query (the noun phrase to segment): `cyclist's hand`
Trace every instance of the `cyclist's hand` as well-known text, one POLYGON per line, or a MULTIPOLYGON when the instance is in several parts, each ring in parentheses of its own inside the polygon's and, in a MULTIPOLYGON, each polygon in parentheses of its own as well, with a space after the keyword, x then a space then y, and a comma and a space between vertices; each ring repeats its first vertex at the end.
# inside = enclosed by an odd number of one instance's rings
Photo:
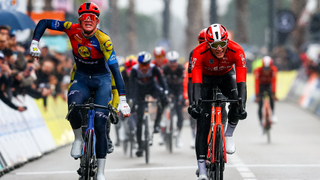
POLYGON ((278 99, 275 95, 275 93, 272 93, 272 98, 274 101, 278 101, 278 99))
POLYGON ((260 100, 258 96, 257 95, 254 102, 256 102, 256 103, 260 101, 258 100, 260 100))
POLYGON ((18 106, 18 109, 17 110, 21 112, 25 111, 27 108, 27 107, 18 106))
POLYGON ((117 113, 115 109, 111 110, 110 109, 110 113, 108 118, 111 123, 113 124, 117 124, 119 122, 119 118, 117 113))
POLYGON ((31 56, 37 58, 38 60, 39 56, 40 58, 41 52, 39 48, 39 42, 35 40, 32 40, 30 47, 30 52, 31 56))
POLYGON ((204 110, 200 107, 202 106, 197 105, 194 103, 188 107, 188 113, 193 117, 191 118, 198 119, 200 117, 203 111, 204 110))
POLYGON ((247 115, 247 114, 246 110, 242 107, 238 107, 237 117, 241 120, 242 120, 246 119, 247 115))
POLYGON ((119 99, 118 111, 122 113, 124 117, 129 117, 130 115, 131 110, 130 107, 126 101, 126 97, 124 96, 120 96, 119 99))

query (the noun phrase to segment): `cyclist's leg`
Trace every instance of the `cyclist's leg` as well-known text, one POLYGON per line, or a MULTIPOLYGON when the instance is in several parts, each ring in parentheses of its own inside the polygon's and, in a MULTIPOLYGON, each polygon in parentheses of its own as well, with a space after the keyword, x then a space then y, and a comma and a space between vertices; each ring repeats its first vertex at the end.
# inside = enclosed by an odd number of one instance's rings
POLYGON ((136 112, 137 116, 137 124, 136 122, 137 129, 136 134, 137 132, 136 137, 137 137, 138 149, 136 153, 137 157, 141 157, 143 153, 142 140, 142 127, 143 117, 144 113, 145 103, 142 102, 144 101, 139 101, 138 103, 138 107, 136 112))
MULTIPOLYGON (((228 106, 230 106, 228 114, 228 123, 227 127, 225 131, 226 150, 228 154, 233 154, 235 151, 235 145, 233 141, 233 133, 238 123, 239 119, 236 115, 238 106, 237 104, 232 103, 228 106)), ((231 99, 238 99, 238 94, 236 80, 236 76, 234 71, 229 71, 227 74, 223 75, 222 80, 223 83, 220 84, 219 87, 224 95, 228 98, 231 99)))
MULTIPOLYGON (((77 158, 81 157, 81 146, 83 141, 82 136, 82 131, 81 126, 82 116, 80 112, 81 111, 75 110, 70 113, 69 120, 71 126, 73 130, 75 137, 75 139, 72 145, 71 153, 70 153, 72 157, 77 158)), ((77 104, 83 104, 90 96, 90 90, 87 86, 82 80, 83 79, 78 77, 81 75, 76 74, 75 79, 70 87, 68 91, 68 105, 69 105, 74 102, 77 104)))
MULTIPOLYGON (((211 104, 209 103, 202 103, 203 112, 201 116, 197 121, 197 126, 196 145, 195 147, 197 159, 199 172, 199 175, 207 175, 206 168, 207 148, 207 142, 208 134, 210 129, 211 109, 211 104)), ((207 84, 203 84, 201 87, 201 97, 204 99, 211 99, 213 98, 212 94, 212 87, 207 84)))
POLYGON ((180 94, 174 94, 175 98, 174 97, 175 105, 174 103, 175 108, 174 106, 177 116, 177 131, 178 129, 177 138, 177 147, 182 147, 183 145, 182 141, 181 140, 181 132, 183 125, 183 117, 182 110, 184 103, 183 105, 183 101, 182 92, 180 96, 180 94))
POLYGON ((263 93, 264 91, 261 85, 260 87, 260 91, 258 95, 259 100, 258 103, 258 115, 260 124, 262 127, 262 115, 263 101, 263 93))
MULTIPOLYGON (((108 145, 107 132, 106 123, 108 123, 108 119, 109 111, 108 109, 96 108, 95 109, 95 113, 94 126, 96 138, 96 155, 98 162, 97 178, 99 179, 103 179, 104 177, 105 160, 107 153, 108 149, 108 145)), ((99 105, 108 106, 108 105, 111 100, 111 84, 110 80, 111 80, 110 74, 106 75, 105 75, 97 77, 98 78, 93 77, 90 82, 90 83, 93 88, 97 88, 95 94, 94 103, 99 105)))
POLYGON ((190 124, 192 136, 192 141, 191 139, 190 146, 191 148, 195 148, 195 144, 196 132, 196 120, 194 119, 190 116, 190 124))
POLYGON ((164 99, 165 99, 165 95, 161 90, 158 84, 155 83, 150 92, 150 93, 153 98, 160 99, 161 104, 161 108, 159 105, 157 108, 157 112, 154 125, 154 133, 158 133, 160 130, 160 125, 161 117, 164 111, 164 107, 168 104, 165 104, 164 99))

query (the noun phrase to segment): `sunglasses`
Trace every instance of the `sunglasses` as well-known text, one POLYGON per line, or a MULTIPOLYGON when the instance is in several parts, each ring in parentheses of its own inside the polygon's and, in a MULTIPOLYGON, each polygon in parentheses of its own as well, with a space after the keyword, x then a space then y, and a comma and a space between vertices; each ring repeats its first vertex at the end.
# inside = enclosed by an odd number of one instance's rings
POLYGON ((211 48, 216 49, 220 46, 222 48, 223 48, 227 45, 227 41, 221 41, 219 42, 211 42, 213 43, 208 42, 208 44, 209 44, 211 48))
POLYGON ((142 67, 149 67, 149 63, 139 63, 139 66, 142 67))
POLYGON ((79 18, 80 20, 85 21, 94 21, 98 19, 98 17, 94 14, 84 13, 86 14, 82 14, 79 18))

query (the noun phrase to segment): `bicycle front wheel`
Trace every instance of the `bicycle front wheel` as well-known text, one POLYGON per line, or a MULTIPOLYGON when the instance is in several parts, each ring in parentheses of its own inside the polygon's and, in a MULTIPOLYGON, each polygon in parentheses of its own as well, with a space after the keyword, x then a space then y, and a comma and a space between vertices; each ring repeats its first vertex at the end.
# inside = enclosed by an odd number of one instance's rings
POLYGON ((145 116, 144 121, 144 140, 143 144, 144 142, 145 154, 145 161, 147 165, 149 163, 150 149, 149 145, 150 137, 149 133, 148 120, 149 120, 148 116, 145 116))
POLYGON ((217 127, 217 128, 214 152, 215 156, 215 164, 214 162, 215 170, 214 174, 215 176, 214 180, 223 180, 223 174, 225 162, 224 157, 224 149, 222 137, 222 130, 220 126, 217 127))
POLYGON ((91 170, 91 162, 93 154, 92 149, 93 151, 93 131, 91 130, 89 130, 87 136, 86 134, 85 143, 84 156, 83 158, 84 162, 83 173, 85 179, 83 180, 90 180, 91 170))

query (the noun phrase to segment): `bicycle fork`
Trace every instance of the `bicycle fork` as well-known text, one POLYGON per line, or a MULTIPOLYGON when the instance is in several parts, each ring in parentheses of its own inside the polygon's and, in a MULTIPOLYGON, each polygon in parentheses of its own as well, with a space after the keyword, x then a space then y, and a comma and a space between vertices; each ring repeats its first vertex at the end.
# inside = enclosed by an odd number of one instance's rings
MULTIPOLYGON (((93 156, 97 155, 95 154, 96 150, 95 152, 95 146, 96 140, 95 138, 94 123, 93 124, 95 114, 95 110, 89 110, 88 114, 89 120, 88 122, 88 126, 86 130, 85 134, 88 134, 90 130, 91 132, 92 130, 93 143, 92 152, 93 156)), ((82 153, 83 156, 85 152, 86 143, 89 142, 87 141, 89 140, 85 140, 83 144, 82 153)), ((85 136, 86 138, 88 137, 86 136, 85 136)))
MULTIPOLYGON (((216 135, 218 130, 218 126, 222 127, 221 128, 221 133, 223 142, 224 152, 224 160, 226 164, 227 162, 225 146, 225 138, 223 132, 224 134, 224 128, 221 121, 221 107, 218 107, 212 106, 211 113, 211 125, 210 130, 208 136, 207 144, 211 145, 210 144, 210 137, 212 137, 212 150, 216 149, 215 148, 214 146, 215 146, 216 135)), ((212 163, 214 163, 216 158, 215 157, 215 153, 212 153, 212 163)), ((207 157, 210 157, 210 153, 208 150, 207 155, 207 157)))

